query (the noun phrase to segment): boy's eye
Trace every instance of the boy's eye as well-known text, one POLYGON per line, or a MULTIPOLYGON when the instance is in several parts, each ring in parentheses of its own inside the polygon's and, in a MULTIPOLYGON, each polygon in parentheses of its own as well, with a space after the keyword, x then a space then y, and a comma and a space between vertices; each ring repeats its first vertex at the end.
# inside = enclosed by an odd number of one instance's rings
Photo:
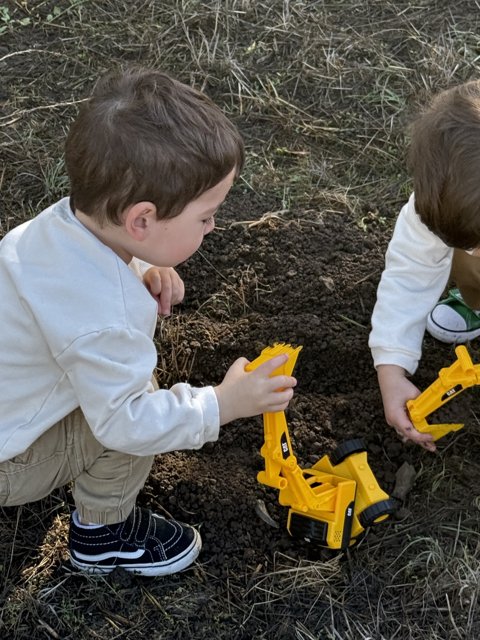
POLYGON ((210 217, 204 220, 203 223, 206 225, 211 224, 209 223, 213 222, 213 216, 210 216, 210 217))

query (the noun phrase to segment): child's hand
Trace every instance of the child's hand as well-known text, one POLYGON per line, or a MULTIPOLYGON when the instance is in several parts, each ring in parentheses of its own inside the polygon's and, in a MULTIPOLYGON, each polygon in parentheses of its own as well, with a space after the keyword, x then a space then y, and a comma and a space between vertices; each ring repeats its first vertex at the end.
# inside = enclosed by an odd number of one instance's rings
POLYGON ((236 419, 258 415, 267 412, 276 412, 285 410, 293 394, 293 387, 298 383, 294 377, 282 375, 270 377, 271 373, 289 359, 285 353, 267 361, 251 372, 246 372, 245 367, 248 363, 248 359, 240 358, 234 362, 227 372, 221 384, 215 387, 220 413, 220 424, 222 425, 236 419))
POLYGON ((172 305, 178 304, 183 300, 185 291, 184 284, 177 272, 171 267, 152 267, 144 273, 143 280, 145 285, 156 300, 158 305, 158 314, 164 316, 170 315, 172 305))
POLYGON ((406 408, 407 401, 415 398, 421 393, 406 377, 404 369, 395 365, 379 365, 377 371, 387 424, 393 427, 401 438, 403 442, 410 440, 432 452, 436 450, 432 434, 422 433, 415 429, 409 418, 406 408))

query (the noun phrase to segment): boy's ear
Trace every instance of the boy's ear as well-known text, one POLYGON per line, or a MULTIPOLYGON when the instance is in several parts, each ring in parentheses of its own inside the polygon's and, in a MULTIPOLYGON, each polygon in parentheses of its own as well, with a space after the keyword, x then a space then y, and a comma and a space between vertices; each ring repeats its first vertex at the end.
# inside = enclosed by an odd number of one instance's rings
POLYGON ((135 241, 142 241, 147 237, 151 229, 153 223, 157 222, 156 213, 156 207, 152 202, 142 201, 130 206, 126 211, 124 215, 123 222, 126 231, 135 241))

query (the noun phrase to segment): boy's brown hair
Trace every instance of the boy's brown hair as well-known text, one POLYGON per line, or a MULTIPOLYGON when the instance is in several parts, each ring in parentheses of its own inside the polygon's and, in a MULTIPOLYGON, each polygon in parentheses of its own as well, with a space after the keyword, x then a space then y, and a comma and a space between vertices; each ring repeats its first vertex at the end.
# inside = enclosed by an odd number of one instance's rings
POLYGON ((440 93, 433 100, 431 106, 411 125, 411 142, 409 150, 409 166, 413 177, 416 209, 421 219, 431 231, 437 235, 448 245, 456 248, 469 249, 480 246, 480 81, 471 81, 440 93))
POLYGON ((155 203, 158 218, 170 218, 179 214, 187 204, 218 183, 234 169, 238 176, 244 161, 243 142, 237 129, 207 96, 160 71, 136 68, 108 74, 97 82, 92 95, 81 108, 71 127, 66 141, 65 156, 74 206, 84 213, 93 217, 102 225, 108 223, 121 224, 121 213, 130 205, 143 201, 155 203))

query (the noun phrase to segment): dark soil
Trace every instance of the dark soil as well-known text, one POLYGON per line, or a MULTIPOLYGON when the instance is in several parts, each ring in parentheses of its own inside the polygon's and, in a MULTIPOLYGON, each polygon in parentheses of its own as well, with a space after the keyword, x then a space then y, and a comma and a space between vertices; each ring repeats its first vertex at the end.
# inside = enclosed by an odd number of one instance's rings
MULTIPOLYGON (((435 464, 436 456, 399 442, 393 430, 386 426, 376 379, 367 342, 370 318, 391 226, 366 210, 360 228, 348 212, 324 215, 308 213, 273 217, 259 225, 239 224, 239 211, 247 210, 253 220, 266 210, 266 203, 237 194, 231 198, 219 220, 219 231, 208 238, 200 253, 180 269, 187 283, 187 299, 178 312, 182 321, 181 345, 168 342, 167 320, 159 334, 159 351, 179 349, 193 359, 190 380, 195 384, 217 383, 228 365, 241 353, 252 359, 267 345, 279 341, 303 346, 295 371, 299 384, 286 415, 294 450, 302 467, 308 467, 346 438, 362 438, 367 447, 370 465, 384 490, 391 493, 398 468, 407 461, 417 469, 435 464), (227 311, 222 304, 222 292, 229 290, 231 308, 227 311)), ((247 566, 251 575, 274 567, 277 554, 285 554, 292 566, 301 560, 325 561, 336 556, 342 564, 348 557, 290 538, 286 529, 287 509, 279 505, 277 492, 258 483, 255 476, 264 464, 259 452, 264 440, 261 420, 254 419, 223 427, 218 443, 206 445, 200 452, 179 452, 159 457, 143 498, 151 508, 165 508, 176 517, 200 526, 204 544, 200 562, 209 576, 225 580, 244 575, 247 566), (263 521, 256 511, 258 500, 263 501, 277 528, 263 521)), ((403 553, 404 536, 395 534, 396 524, 405 519, 414 526, 425 515, 421 499, 402 505, 392 519, 367 533, 366 546, 386 537, 391 558, 403 553)), ((454 360, 453 349, 426 338, 426 356, 415 381, 422 390, 436 378, 439 369, 454 360)), ((467 395, 431 417, 433 421, 462 422, 468 414, 471 400, 467 395)), ((360 601, 378 597, 380 576, 361 577, 360 601)), ((365 571, 354 547, 351 560, 344 566, 345 576, 365 571)), ((294 637, 281 620, 264 637, 294 637)), ((453 454, 463 449, 464 432, 448 440, 453 454)), ((313 603, 309 600, 291 616, 302 617, 313 603)), ((257 637, 248 625, 234 637, 257 637)), ((466 479, 460 479, 459 495, 464 495, 466 479)), ((445 461, 452 473, 458 460, 445 461)), ((433 523, 422 523, 428 532, 433 523)))
MULTIPOLYGON (((258 227, 238 223, 240 207, 255 219, 255 208, 265 212, 265 204, 232 197, 218 223, 222 229, 207 239, 200 253, 180 269, 187 284, 186 300, 179 313, 184 317, 181 348, 190 352, 193 362, 190 380, 197 385, 219 382, 226 368, 240 353, 253 360, 265 346, 279 341, 303 346, 294 371, 299 383, 286 415, 294 449, 301 466, 308 467, 344 439, 362 438, 369 449, 371 466, 386 492, 392 490, 396 471, 405 460, 416 465, 425 454, 414 448, 404 446, 386 425, 367 340, 378 279, 383 267, 385 242, 389 231, 372 217, 367 230, 361 228, 346 214, 283 216, 281 220, 273 218, 258 227), (238 302, 230 292, 232 308, 227 313, 221 303, 221 292, 228 287, 238 293, 238 302), (207 308, 208 323, 201 314, 207 308)), ((218 443, 206 445, 201 451, 164 455, 158 460, 151 491, 179 517, 190 514, 189 522, 201 522, 204 540, 203 558, 214 573, 226 571, 248 558, 255 564, 277 548, 297 556, 298 544, 287 537, 283 526, 284 510, 278 506, 276 492, 256 483, 256 474, 264 465, 259 452, 263 441, 262 421, 254 419, 223 427, 218 443), (271 514, 280 524, 278 531, 270 529, 255 514, 256 499, 264 499, 271 514)), ((449 348, 442 347, 443 356, 432 353, 417 383, 428 385, 438 374, 436 363, 449 358, 449 348)), ((170 346, 160 330, 159 348, 176 349, 170 346)))

